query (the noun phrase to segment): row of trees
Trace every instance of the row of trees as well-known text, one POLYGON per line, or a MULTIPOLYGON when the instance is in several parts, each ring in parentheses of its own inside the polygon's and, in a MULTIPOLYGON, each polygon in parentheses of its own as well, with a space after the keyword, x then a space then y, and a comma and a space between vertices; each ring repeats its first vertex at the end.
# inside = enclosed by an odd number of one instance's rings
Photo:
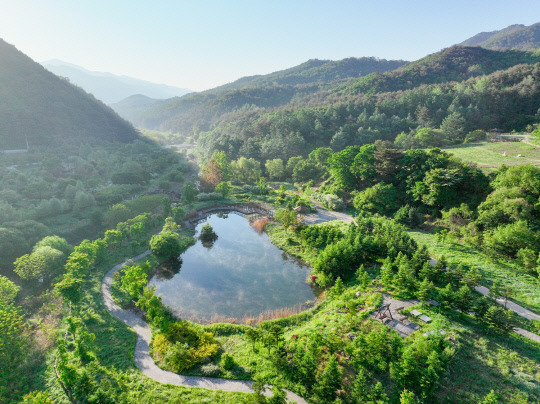
POLYGON ((263 175, 270 180, 276 181, 287 180, 302 183, 310 181, 320 181, 325 173, 327 164, 326 161, 332 153, 331 148, 321 148, 314 151, 305 159, 301 156, 294 156, 285 161, 279 158, 265 161, 264 166, 254 158, 241 157, 236 160, 231 161, 224 152, 216 152, 211 157, 202 167, 200 177, 201 185, 200 189, 204 192, 210 192, 215 190, 219 192, 223 189, 223 184, 230 180, 240 183, 256 183, 263 175))
POLYGON ((29 340, 29 328, 24 317, 23 317, 21 308, 16 305, 16 298, 20 288, 7 278, 0 274, 0 397, 4 397, 7 400, 16 398, 24 388, 21 384, 20 373, 30 349, 29 340))

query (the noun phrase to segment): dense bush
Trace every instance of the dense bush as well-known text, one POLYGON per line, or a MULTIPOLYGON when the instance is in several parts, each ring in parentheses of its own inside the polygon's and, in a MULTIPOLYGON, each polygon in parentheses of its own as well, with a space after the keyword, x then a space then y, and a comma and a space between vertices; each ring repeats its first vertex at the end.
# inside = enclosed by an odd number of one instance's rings
POLYGON ((354 199, 354 207, 359 212, 368 212, 377 213, 383 215, 390 216, 400 208, 401 204, 397 189, 391 184, 386 184, 381 182, 357 194, 354 199))
POLYGON ((428 338, 417 335, 411 343, 405 346, 400 360, 395 362, 392 374, 400 386, 409 390, 421 397, 426 398, 431 395, 444 371, 447 363, 452 356, 454 351, 450 344, 437 334, 433 334, 428 338))
POLYGON ((335 195, 331 194, 323 194, 314 192, 310 195, 313 199, 321 203, 325 208, 336 211, 344 210, 345 205, 342 200, 342 199, 335 195))
POLYGON ((202 193, 202 192, 197 195, 197 199, 200 201, 207 201, 214 200, 218 200, 223 198, 223 195, 219 192, 218 192, 202 193))
POLYGON ((402 226, 391 221, 374 218, 370 219, 357 219, 358 226, 350 224, 344 238, 333 244, 329 244, 319 255, 313 267, 313 272, 320 275, 317 282, 324 286, 331 284, 338 277, 346 279, 352 276, 360 265, 372 263, 387 256, 396 256, 399 252, 411 257, 417 249, 416 243, 410 237, 402 226))
POLYGON ((153 236, 150 241, 150 246, 152 253, 159 257, 166 258, 176 257, 180 255, 182 251, 182 247, 181 245, 179 236, 175 233, 171 231, 167 231, 153 236))
POLYGON ((323 247, 328 244, 332 244, 337 242, 340 239, 344 237, 343 233, 339 228, 334 225, 326 224, 322 224, 320 225, 306 226, 300 229, 299 233, 302 239, 307 245, 312 246, 319 248, 323 247))
POLYGON ((205 358, 210 358, 216 355, 219 348, 212 335, 207 332, 202 332, 189 325, 187 322, 172 322, 166 327, 165 331, 154 336, 152 342, 152 350, 158 361, 167 369, 176 372, 180 372, 190 368, 199 363, 205 358))

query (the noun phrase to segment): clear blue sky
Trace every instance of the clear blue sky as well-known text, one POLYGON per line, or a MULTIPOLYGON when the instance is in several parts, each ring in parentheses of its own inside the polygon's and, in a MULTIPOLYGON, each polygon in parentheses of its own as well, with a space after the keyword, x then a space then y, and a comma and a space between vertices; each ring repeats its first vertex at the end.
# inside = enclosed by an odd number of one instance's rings
POLYGON ((337 60, 348 57, 375 56, 380 58, 414 60, 462 41, 479 32, 501 29, 512 24, 532 24, 540 21, 540 0, 460 0, 456 1, 416 0, 195 0, 0 0, 0 36, 37 61, 58 59, 79 65, 91 70, 109 72, 192 89, 197 91, 214 87, 247 75, 264 74, 294 66, 312 58, 337 60))

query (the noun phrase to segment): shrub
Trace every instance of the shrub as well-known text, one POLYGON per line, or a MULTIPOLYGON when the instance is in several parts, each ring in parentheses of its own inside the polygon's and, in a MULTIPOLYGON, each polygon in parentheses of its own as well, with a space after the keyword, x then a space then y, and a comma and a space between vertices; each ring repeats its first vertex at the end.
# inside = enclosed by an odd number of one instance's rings
POLYGON ((215 376, 219 375, 219 374, 221 370, 219 365, 210 363, 210 364, 203 365, 200 370, 203 375, 209 377, 215 376))
POLYGON ((212 334, 207 332, 201 332, 185 322, 173 322, 167 326, 165 332, 157 334, 152 341, 152 352, 156 355, 156 359, 161 363, 163 367, 172 371, 180 372, 190 368, 199 363, 206 358, 210 358, 216 355, 219 349, 212 334))
POLYGON ((20 288, 7 278, 7 277, 0 275, 0 304, 13 304, 20 288))
POLYGON ((487 134, 485 131, 479 130, 475 130, 468 133, 467 134, 463 142, 464 144, 471 143, 482 140, 484 140, 487 138, 487 134))
POLYGON ((125 293, 129 295, 133 300, 138 300, 138 298, 141 293, 142 289, 148 282, 147 275, 140 266, 127 266, 122 270, 123 274, 121 281, 121 290, 125 293))
POLYGON ((496 229, 486 232, 484 236, 484 244, 487 249, 493 253, 513 257, 517 254, 518 250, 525 248, 531 248, 532 250, 536 250, 540 244, 538 235, 531 229, 526 221, 520 220, 513 223, 505 225, 499 225, 496 229))
POLYGON ((218 200, 223 198, 222 194, 218 192, 212 192, 208 193, 199 193, 198 195, 198 199, 199 201, 203 201, 218 200))
POLYGON ((394 216, 394 220, 399 223, 413 228, 417 226, 422 223, 422 218, 420 214, 417 209, 417 208, 409 206, 410 205, 405 205, 398 209, 394 216))
POLYGON ((214 231, 211 225, 207 222, 207 223, 203 225, 199 238, 203 241, 212 241, 216 240, 218 236, 217 235, 214 231))
POLYGON ((398 190, 391 184, 378 183, 372 187, 365 190, 357 194, 353 203, 357 211, 367 211, 384 215, 390 215, 399 209, 400 205, 398 194, 398 190))
POLYGON ((225 370, 229 370, 233 368, 236 365, 234 360, 232 356, 230 354, 226 353, 224 353, 221 357, 220 363, 220 367, 225 370))
POLYGON ((303 240, 307 245, 317 247, 324 247, 325 245, 332 244, 343 238, 344 236, 343 232, 337 227, 333 225, 326 224, 322 225, 309 226, 305 227, 299 232, 303 240))
POLYGON ((182 248, 179 237, 176 233, 168 231, 157 235, 152 236, 150 243, 150 247, 154 255, 161 257, 168 258, 173 257, 177 257, 182 252, 182 248))
POLYGON ((51 247, 64 253, 66 257, 73 251, 73 246, 70 245, 65 239, 55 235, 51 236, 47 236, 42 239, 33 247, 33 251, 35 251, 41 247, 45 247, 46 246, 51 247))
POLYGON ((205 330, 207 330, 213 334, 219 336, 223 336, 236 335, 241 332, 241 333, 245 333, 245 332, 252 327, 245 325, 226 323, 215 323, 210 325, 205 326, 205 330))
POLYGON ((311 196, 315 200, 319 202, 326 208, 332 210, 343 210, 345 206, 341 198, 335 195, 331 194, 322 194, 313 192, 311 196))

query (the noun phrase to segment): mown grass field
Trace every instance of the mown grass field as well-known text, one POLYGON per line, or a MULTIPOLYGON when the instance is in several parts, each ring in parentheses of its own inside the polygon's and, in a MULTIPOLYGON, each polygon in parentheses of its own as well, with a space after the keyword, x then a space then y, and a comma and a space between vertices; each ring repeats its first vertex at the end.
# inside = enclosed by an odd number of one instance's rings
POLYGON ((504 164, 510 166, 527 163, 540 166, 540 147, 536 147, 523 142, 478 142, 480 143, 467 144, 448 147, 443 149, 448 152, 453 154, 463 160, 477 164, 478 167, 485 171, 492 171, 504 164), (520 153, 523 157, 517 157, 520 153), (506 156, 502 155, 506 152, 506 156))
POLYGON ((512 287, 514 291, 514 295, 511 300, 535 312, 540 313, 540 282, 539 278, 524 272, 518 263, 501 260, 497 260, 470 246, 466 246, 450 241, 437 241, 435 234, 428 233, 420 231, 410 231, 409 234, 419 245, 426 244, 432 257, 437 258, 444 256, 449 262, 458 263, 469 266, 474 266, 480 270, 483 278, 481 284, 488 287, 496 280, 500 281, 504 285, 508 285, 512 287))

